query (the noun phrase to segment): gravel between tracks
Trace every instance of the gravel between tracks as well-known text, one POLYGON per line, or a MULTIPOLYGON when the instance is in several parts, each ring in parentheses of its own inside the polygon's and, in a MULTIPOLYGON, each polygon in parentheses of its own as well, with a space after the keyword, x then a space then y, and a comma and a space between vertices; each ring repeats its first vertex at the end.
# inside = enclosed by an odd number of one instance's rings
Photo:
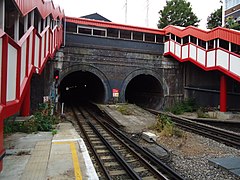
POLYGON ((159 144, 161 144, 169 150, 171 151, 172 155, 172 160, 169 164, 172 168, 176 169, 184 178, 194 180, 204 180, 206 179, 213 180, 240 179, 240 178, 222 169, 214 167, 208 160, 212 158, 234 156, 240 156, 240 150, 235 149, 222 144, 215 141, 189 132, 185 132, 185 138, 167 137, 162 137, 160 136, 157 140, 159 144))
MULTIPOLYGON (((196 134, 184 131, 184 138, 170 137, 161 136, 160 133, 155 132, 151 131, 159 136, 157 142, 162 145, 170 151, 172 155, 172 160, 169 164, 172 168, 177 170, 181 176, 189 180, 229 180, 233 179, 240 180, 240 178, 222 169, 214 167, 214 164, 209 163, 209 159, 213 158, 233 156, 240 156, 240 150, 235 149, 222 144, 208 138, 203 137, 196 134)), ((131 123, 132 117, 133 116, 141 122, 139 123, 145 122, 140 119, 146 119, 152 123, 155 117, 153 117, 144 110, 133 105, 127 106, 133 114, 130 116, 126 116, 124 117, 130 121, 126 122, 125 126, 127 126, 130 133, 134 131, 139 132, 139 129, 136 130, 136 126, 131 123)), ((151 124, 147 124, 141 131, 147 131, 147 126, 151 126, 151 124)), ((110 108, 114 110, 114 106, 110 108)))

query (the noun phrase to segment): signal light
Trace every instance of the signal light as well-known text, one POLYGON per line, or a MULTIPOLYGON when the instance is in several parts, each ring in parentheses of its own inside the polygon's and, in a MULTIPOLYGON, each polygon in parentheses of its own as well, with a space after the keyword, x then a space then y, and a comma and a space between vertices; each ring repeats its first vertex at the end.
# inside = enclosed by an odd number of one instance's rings
POLYGON ((54 72, 54 79, 57 80, 59 79, 59 70, 57 68, 54 72))

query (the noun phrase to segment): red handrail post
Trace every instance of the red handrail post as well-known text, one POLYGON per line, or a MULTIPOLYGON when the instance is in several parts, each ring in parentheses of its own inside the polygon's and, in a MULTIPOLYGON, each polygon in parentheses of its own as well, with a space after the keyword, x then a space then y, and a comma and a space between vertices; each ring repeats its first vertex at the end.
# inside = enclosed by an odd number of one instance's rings
POLYGON ((26 89, 25 98, 24 96, 23 101, 22 103, 20 112, 21 116, 29 116, 30 114, 30 83, 25 87, 26 89))
POLYGON ((3 167, 3 158, 5 155, 5 150, 3 145, 4 145, 3 139, 4 140, 3 134, 4 136, 3 130, 4 132, 4 120, 2 119, 0 119, 0 173, 2 171, 3 167))
POLYGON ((220 80, 220 111, 222 112, 226 112, 227 110, 227 88, 226 81, 226 77, 225 75, 221 75, 220 80))

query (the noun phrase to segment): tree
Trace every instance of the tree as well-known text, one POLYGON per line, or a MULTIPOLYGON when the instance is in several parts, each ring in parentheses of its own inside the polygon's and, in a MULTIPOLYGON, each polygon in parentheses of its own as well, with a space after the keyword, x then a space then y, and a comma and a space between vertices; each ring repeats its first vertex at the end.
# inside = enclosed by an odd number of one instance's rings
POLYGON ((159 15, 160 13, 160 18, 158 24, 158 28, 163 28, 169 25, 174 25, 186 27, 190 25, 197 26, 200 21, 196 15, 192 12, 192 8, 190 2, 188 2, 185 0, 167 0, 166 5, 163 9, 164 10, 160 10, 159 15))
POLYGON ((220 8, 216 10, 208 16, 207 21, 207 27, 208 29, 212 29, 214 28, 222 25, 222 7, 220 7, 220 8))
POLYGON ((231 29, 240 30, 240 26, 239 22, 235 19, 234 20, 233 16, 229 16, 228 18, 227 16, 226 23, 226 27, 231 29))

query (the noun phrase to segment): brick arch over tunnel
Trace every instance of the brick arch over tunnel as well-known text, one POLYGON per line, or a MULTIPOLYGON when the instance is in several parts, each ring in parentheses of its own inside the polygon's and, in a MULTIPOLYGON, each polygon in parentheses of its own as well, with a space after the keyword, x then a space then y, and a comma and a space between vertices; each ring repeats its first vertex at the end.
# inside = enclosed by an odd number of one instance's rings
MULTIPOLYGON (((82 73, 86 73, 90 74, 100 81, 101 81, 104 91, 104 98, 102 102, 99 103, 106 103, 108 100, 110 95, 111 95, 110 91, 111 92, 109 81, 108 79, 102 71, 95 67, 90 65, 82 64, 78 64, 76 65, 70 66, 66 68, 61 71, 60 72, 60 77, 59 81, 62 82, 66 78, 72 74, 81 72, 82 73)), ((98 89, 96 89, 96 93, 98 93, 98 89)), ((60 82, 60 86, 61 88, 61 84, 60 82)))
POLYGON ((153 70, 149 69, 139 69, 129 73, 124 80, 121 87, 121 100, 124 102, 128 102, 130 99, 130 103, 135 103, 135 104, 149 108, 156 109, 158 110, 163 108, 165 100, 165 96, 169 96, 169 89, 165 79, 153 70), (131 96, 136 96, 134 97, 129 97, 131 96))

